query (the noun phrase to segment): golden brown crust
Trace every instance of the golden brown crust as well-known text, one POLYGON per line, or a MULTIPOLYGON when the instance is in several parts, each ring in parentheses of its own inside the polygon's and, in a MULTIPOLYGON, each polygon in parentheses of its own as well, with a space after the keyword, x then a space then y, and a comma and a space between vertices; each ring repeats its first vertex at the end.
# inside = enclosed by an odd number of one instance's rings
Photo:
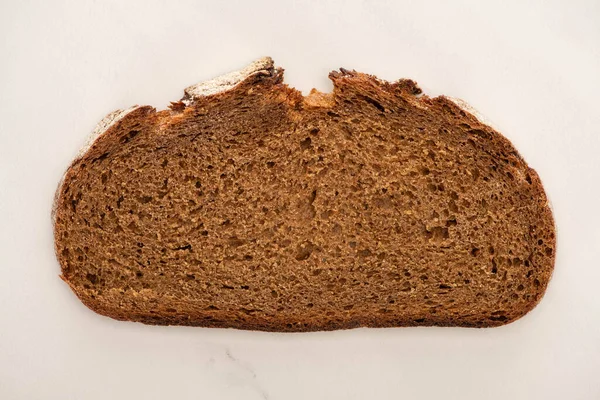
MULTIPOLYGON (((408 326, 451 326, 484 327, 503 325, 523 316, 537 304, 543 295, 553 270, 556 244, 554 222, 542 184, 536 172, 527 165, 510 141, 447 98, 419 96, 421 92, 415 82, 408 80, 389 83, 368 75, 346 70, 330 73, 335 88, 332 95, 313 93, 305 98, 297 91, 284 85, 282 71, 271 66, 267 73, 254 74, 225 92, 196 98, 186 104, 176 103, 168 110, 158 112, 150 106, 137 108, 112 125, 91 146, 84 155, 70 166, 57 193, 55 236, 56 253, 62 269, 62 278, 86 306, 98 313, 120 320, 136 321, 150 324, 225 327, 271 331, 304 331, 346 329, 362 326, 375 327, 408 326), (422 121, 429 125, 423 128, 425 133, 434 126, 441 126, 439 134, 452 136, 446 151, 465 143, 493 162, 494 171, 506 174, 509 187, 521 204, 505 205, 513 208, 502 214, 502 218, 512 219, 515 213, 521 213, 532 222, 514 229, 524 235, 528 246, 502 242, 506 253, 501 256, 490 247, 490 259, 494 269, 504 268, 504 276, 498 278, 497 287, 487 287, 477 293, 487 300, 477 300, 467 283, 459 287, 439 282, 440 294, 432 292, 429 301, 426 293, 421 307, 407 310, 395 301, 377 314, 366 303, 355 306, 333 305, 333 316, 317 313, 301 306, 280 312, 259 312, 248 306, 224 309, 207 305, 204 301, 191 302, 183 295, 162 292, 143 285, 126 293, 117 285, 95 286, 101 278, 84 270, 88 257, 85 250, 72 244, 69 235, 88 235, 89 246, 99 246, 99 237, 91 227, 81 227, 82 221, 76 209, 90 177, 89 169, 124 149, 137 136, 149 143, 187 134, 186 127, 197 126, 209 118, 223 118, 224 124, 232 122, 223 115, 236 115, 245 101, 270 112, 281 126, 295 134, 302 129, 323 130, 326 123, 347 127, 360 122, 345 122, 371 112, 373 120, 382 125, 381 132, 390 132, 389 121, 406 121, 411 130, 422 121), (425 305, 433 299, 445 298, 448 292, 463 306, 453 313, 446 312, 447 305, 425 305), (506 300, 508 305, 491 309, 490 305, 495 298, 506 300), (517 296, 518 300, 510 307, 509 296, 517 296), (445 126, 453 129, 444 133, 445 126), (437 122, 426 118, 435 116, 437 122)), ((449 241, 447 237, 461 215, 450 216, 444 229, 426 222, 423 229, 426 244, 439 239, 439 248, 450 256, 461 254, 462 250, 452 253, 447 246, 462 248, 463 244, 449 241)), ((491 282, 489 271, 477 279, 475 267, 464 268, 457 272, 473 273, 478 282, 491 282)), ((420 295, 415 289, 431 291, 431 284, 418 283, 406 293, 420 295)), ((311 247, 306 258, 302 252, 309 245, 301 244, 296 260, 303 261, 310 256, 311 247)), ((502 227, 498 215, 489 215, 489 223, 502 227)), ((314 207, 309 204, 298 210, 314 215, 314 207)), ((263 122, 265 129, 276 129, 272 122, 263 122)), ((369 260, 371 269, 377 274, 377 262, 369 260)), ((482 248, 472 247, 473 256, 478 256, 482 248)), ((404 248, 410 253, 412 244, 406 243, 404 248)), ((366 257, 375 250, 363 250, 366 257)), ((309 203, 316 200, 314 192, 309 203)), ((496 198, 495 205, 503 203, 496 198)))

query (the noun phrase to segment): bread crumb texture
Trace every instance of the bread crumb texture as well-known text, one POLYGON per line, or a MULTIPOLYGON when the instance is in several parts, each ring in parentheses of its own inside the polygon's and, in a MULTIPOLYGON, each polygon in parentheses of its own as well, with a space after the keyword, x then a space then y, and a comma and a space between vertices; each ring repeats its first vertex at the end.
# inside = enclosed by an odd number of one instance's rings
POLYGON ((57 193, 54 221, 55 245, 63 279, 86 306, 99 313, 117 319, 164 325, 183 325, 277 331, 315 331, 358 327, 437 326, 489 327, 506 324, 528 313, 542 298, 553 269, 555 254, 555 227, 541 181, 506 138, 448 98, 423 96, 413 80, 386 82, 369 75, 343 69, 329 74, 335 88, 331 94, 315 92, 306 97, 283 83, 283 71, 266 58, 237 74, 189 89, 183 99, 162 112, 148 106, 132 108, 107 125, 83 155, 72 162, 57 193))

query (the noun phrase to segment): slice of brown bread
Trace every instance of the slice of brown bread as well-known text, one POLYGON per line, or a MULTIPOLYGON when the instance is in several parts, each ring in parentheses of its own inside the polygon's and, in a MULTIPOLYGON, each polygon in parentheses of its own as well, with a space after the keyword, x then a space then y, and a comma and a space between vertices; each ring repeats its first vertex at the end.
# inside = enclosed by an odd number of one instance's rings
POLYGON ((314 91, 308 97, 282 83, 283 72, 266 57, 241 71, 187 89, 183 100, 160 112, 147 105, 113 113, 101 122, 88 148, 71 164, 57 193, 54 214, 55 245, 63 279, 88 308, 113 318, 153 324, 172 324, 279 331, 301 331, 423 325, 482 327, 502 325, 521 317, 539 302, 551 277, 555 254, 555 227, 541 181, 506 138, 449 97, 425 97, 413 81, 384 82, 372 76, 342 69, 329 75, 335 85, 331 95, 314 91))

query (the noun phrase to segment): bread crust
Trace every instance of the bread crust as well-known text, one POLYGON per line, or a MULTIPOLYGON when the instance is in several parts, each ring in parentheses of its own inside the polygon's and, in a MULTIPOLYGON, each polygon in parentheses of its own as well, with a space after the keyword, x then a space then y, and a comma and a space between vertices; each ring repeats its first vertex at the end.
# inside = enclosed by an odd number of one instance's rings
POLYGON ((71 271, 68 263, 61 251, 59 231, 56 222, 62 211, 68 207, 64 186, 77 184, 79 172, 89 163, 104 156, 109 148, 116 146, 123 142, 123 133, 128 127, 143 124, 155 126, 158 131, 176 119, 186 117, 185 110, 197 109, 232 93, 242 94, 253 90, 253 86, 267 84, 277 88, 286 96, 284 100, 299 115, 304 108, 329 108, 333 97, 341 95, 348 88, 367 94, 376 99, 384 110, 388 102, 405 101, 417 107, 442 113, 468 126, 471 132, 481 132, 488 146, 508 155, 507 161, 515 165, 521 180, 527 179, 535 193, 535 199, 541 211, 540 228, 546 232, 544 245, 533 250, 532 255, 556 248, 554 220, 545 192, 538 174, 528 166, 513 145, 484 119, 464 102, 444 96, 433 98, 421 95, 421 91, 414 81, 406 79, 391 83, 380 80, 372 76, 344 69, 329 74, 334 83, 334 92, 330 95, 317 93, 305 98, 297 91, 287 88, 281 89, 283 70, 274 67, 273 61, 268 57, 259 60, 239 71, 187 88, 181 101, 173 104, 170 110, 158 112, 151 106, 135 106, 125 110, 118 110, 106 116, 97 126, 87 143, 66 171, 56 191, 52 214, 55 233, 55 250, 62 269, 61 277, 85 305, 97 313, 119 320, 126 320, 158 325, 180 325, 294 332, 324 330, 347 329, 359 327, 439 326, 489 327, 507 324, 523 316, 538 304, 544 293, 554 268, 555 250, 548 259, 537 260, 532 256, 539 269, 536 280, 539 288, 529 303, 523 309, 504 319, 483 318, 477 314, 459 319, 433 316, 423 320, 399 320, 393 316, 352 316, 333 320, 325 318, 313 318, 308 320, 299 315, 300 322, 274 316, 251 316, 224 311, 210 311, 211 320, 206 320, 202 312, 190 309, 188 313, 173 315, 159 311, 154 315, 142 310, 138 312, 119 308, 119 297, 113 293, 107 293, 100 299, 68 279, 71 271))

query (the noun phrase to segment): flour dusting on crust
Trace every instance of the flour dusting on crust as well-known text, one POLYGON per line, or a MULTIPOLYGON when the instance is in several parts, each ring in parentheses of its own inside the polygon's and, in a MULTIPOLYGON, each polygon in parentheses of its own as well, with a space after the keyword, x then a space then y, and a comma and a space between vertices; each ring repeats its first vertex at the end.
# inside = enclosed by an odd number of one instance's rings
POLYGON ((229 73, 210 80, 193 85, 185 89, 185 96, 182 101, 187 105, 191 104, 195 98, 209 96, 230 90, 249 77, 254 75, 261 74, 268 75, 273 68, 274 62, 270 57, 264 57, 257 60, 240 70, 229 73))
POLYGON ((482 123, 492 128, 497 131, 499 130, 492 122, 469 104, 461 99, 448 96, 442 96, 449 100, 465 111, 471 114, 475 117, 482 123))

